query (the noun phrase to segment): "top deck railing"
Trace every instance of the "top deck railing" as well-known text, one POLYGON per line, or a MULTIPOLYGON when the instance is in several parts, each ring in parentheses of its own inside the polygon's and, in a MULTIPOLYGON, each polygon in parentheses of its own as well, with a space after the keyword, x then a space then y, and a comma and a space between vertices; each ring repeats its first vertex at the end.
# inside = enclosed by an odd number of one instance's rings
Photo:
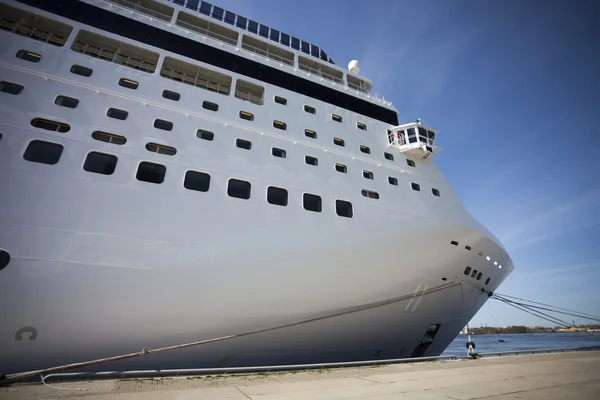
POLYGON ((178 26, 186 29, 191 30, 201 35, 221 42, 233 46, 237 46, 237 39, 230 38, 219 34, 208 29, 202 28, 181 20, 177 20, 174 26, 178 26))
POLYGON ((147 8, 140 5, 133 1, 125 0, 103 0, 105 1, 140 13, 148 16, 168 22, 171 20, 172 16, 167 14, 162 13, 158 11, 147 8))
POLYGON ((269 60, 273 60, 290 66, 294 66, 294 61, 275 54, 266 50, 260 49, 246 43, 242 43, 242 49, 249 51, 249 52, 257 54, 264 57, 269 60))
POLYGON ((73 42, 71 48, 75 51, 96 58, 111 62, 131 68, 145 72, 152 73, 156 70, 156 64, 151 63, 129 56, 82 42, 73 42))
POLYGON ((314 69, 302 64, 299 64, 299 69, 310 74, 316 75, 336 83, 345 84, 344 79, 336 77, 327 73, 323 72, 324 71, 314 69))
POLYGON ((67 40, 67 37, 62 36, 27 25, 20 21, 18 22, 10 20, 4 17, 0 17, 0 29, 22 36, 57 46, 64 46, 67 40))

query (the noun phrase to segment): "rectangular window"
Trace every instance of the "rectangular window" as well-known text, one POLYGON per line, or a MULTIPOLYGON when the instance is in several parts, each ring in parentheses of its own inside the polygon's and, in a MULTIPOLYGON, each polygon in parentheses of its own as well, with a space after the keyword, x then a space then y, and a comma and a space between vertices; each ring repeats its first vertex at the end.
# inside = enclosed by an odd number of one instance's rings
POLYGON ((259 31, 259 35, 266 38, 268 37, 269 27, 262 24, 260 24, 259 31))
POLYGON ((145 161, 138 164, 138 169, 136 174, 136 178, 141 181, 157 184, 163 183, 166 172, 166 167, 163 165, 145 161))
POLYGON ((314 157, 310 156, 306 155, 308 156, 305 156, 305 160, 306 164, 312 165, 314 166, 318 166, 318 159, 314 157))
POLYGON ((221 7, 214 6, 212 12, 212 17, 220 21, 222 21, 224 12, 224 9, 220 8, 221 7))
POLYGON ((0 81, 0 92, 7 93, 13 95, 17 95, 21 93, 24 88, 24 86, 14 83, 4 81, 0 81))
POLYGON ((477 275, 476 280, 480 280, 482 277, 482 272, 479 272, 477 275))
POLYGON ((360 145, 360 150, 361 152, 366 154, 370 154, 370 148, 368 146, 360 145))
POLYGON ((331 117, 333 121, 340 122, 341 124, 342 120, 342 117, 338 115, 334 114, 332 114, 331 117))
POLYGON ((312 194, 306 193, 304 193, 303 198, 303 206, 305 210, 317 212, 321 212, 322 210, 322 200, 320 196, 312 194))
POLYGON ((250 150, 252 145, 251 142, 243 139, 238 139, 240 138, 236 139, 236 146, 243 149, 250 150))
POLYGON ((457 246, 458 246, 459 243, 458 242, 453 240, 452 242, 451 240, 451 244, 457 246))
POLYGON ((440 197, 440 193, 438 189, 434 188, 432 188, 432 192, 434 196, 440 197))
POLYGON ((490 278, 488 277, 485 282, 485 285, 488 285, 490 281, 490 278))
POLYGON ((413 160, 407 159, 406 161, 408 165, 408 166, 413 167, 415 167, 415 162, 413 160))
POLYGON ((272 41, 279 42, 279 35, 280 35, 279 31, 275 30, 276 29, 271 28, 270 32, 270 36, 269 37, 272 41))
POLYGON ((120 86, 131 89, 137 89, 139 85, 139 83, 135 81, 129 79, 121 78, 118 83, 120 86))
POLYGON ((204 140, 211 141, 214 139, 214 134, 213 132, 201 129, 198 129, 196 135, 199 138, 204 140))
POLYGON ((167 90, 163 90, 162 95, 162 97, 167 99, 175 101, 179 101, 180 99, 180 95, 179 93, 167 90))
POLYGON ((355 123, 357 124, 357 128, 365 131, 367 130, 367 126, 363 123, 359 122, 355 123))
POLYGON ((209 16, 211 12, 212 4, 205 2, 207 1, 202 1, 200 4, 199 12, 205 15, 209 16))
POLYGON ((300 48, 300 40, 298 38, 294 37, 292 37, 291 40, 291 47, 294 49, 299 50, 300 48))
POLYGON ((353 208, 351 203, 347 201, 341 200, 336 200, 335 204, 336 208, 336 214, 339 216, 348 218, 352 218, 353 216, 353 208))
POLYGON ((317 133, 315 131, 307 129, 305 129, 305 136, 310 137, 308 138, 316 139, 317 137, 317 133))
POLYGON ((177 150, 173 147, 168 146, 155 143, 147 143, 145 147, 149 152, 152 152, 165 155, 174 156, 177 152, 177 150))
POLYGON ((248 31, 253 32, 251 33, 257 34, 258 30, 258 23, 254 21, 250 20, 249 19, 248 26, 248 31))
POLYGON ((280 43, 284 45, 289 47, 290 45, 290 36, 287 34, 282 32, 281 35, 280 43))
POLYGON ((363 189, 361 192, 361 194, 365 197, 373 199, 379 199, 379 194, 376 192, 363 189))
POLYGON ((167 131, 171 131, 173 128, 173 124, 172 122, 160 119, 155 119, 154 124, 153 126, 158 129, 159 129, 167 131))
POLYGON ((90 77, 92 75, 93 71, 92 69, 78 65, 71 65, 73 66, 69 69, 71 73, 86 77, 90 77))
POLYGON ((286 189, 270 186, 267 189, 267 199, 268 203, 275 205, 284 206, 288 206, 288 193, 286 189))
POLYGON ((472 250, 471 246, 467 246, 469 245, 465 246, 465 249, 471 251, 472 250))
POLYGON ((128 116, 128 112, 124 110, 113 108, 109 108, 106 114, 108 117, 120 120, 126 120, 128 116))
POLYGON ((374 179, 374 175, 373 172, 367 170, 363 170, 363 177, 367 179, 373 180, 374 179))
POLYGON ((254 115, 251 113, 244 111, 240 111, 239 113, 239 117, 242 119, 250 121, 253 121, 254 119, 254 115))
POLYGON ((471 278, 475 278, 478 272, 477 270, 473 270, 473 272, 471 274, 471 278))
POLYGON ((219 105, 215 103, 208 101, 203 101, 202 106, 205 109, 215 112, 217 112, 219 108, 219 105))
POLYGON ((287 99, 280 96, 275 96, 274 99, 275 102, 282 105, 287 105, 287 99))
POLYGON ((273 122, 273 126, 278 129, 285 130, 287 130, 287 124, 283 122, 275 120, 273 122))
POLYGON ((31 121, 31 125, 37 128, 53 131, 61 133, 66 133, 70 131, 70 126, 66 124, 50 120, 43 119, 39 118, 36 118, 31 121))
POLYGON ((228 11, 226 11, 225 14, 225 22, 231 25, 234 25, 235 21, 235 14, 228 11))
POLYGON ((63 150, 63 146, 59 144, 38 140, 34 140, 29 142, 28 146, 23 155, 23 158, 28 161, 50 165, 55 165, 59 160, 63 150))
POLYGON ((412 182, 411 183, 411 188, 416 191, 420 191, 420 185, 416 183, 412 182))
POLYGON ((276 157, 282 158, 286 158, 286 150, 274 147, 272 149, 272 155, 276 157))
POLYGON ((394 156, 390 153, 384 152, 384 156, 386 160, 394 161, 394 156))
POLYGON ((237 17, 236 26, 241 29, 246 30, 247 24, 247 18, 238 15, 237 17))
POLYGON ((121 145, 125 144, 127 140, 125 137, 119 135, 98 131, 94 131, 91 136, 95 140, 100 141, 112 144, 121 145))
POLYGON ((184 182, 184 186, 186 189, 203 192, 207 192, 209 190, 211 178, 209 174, 191 170, 188 170, 185 175, 184 182))
POLYGON ((398 179, 394 177, 390 176, 388 176, 388 180, 389 184, 396 186, 398 186, 398 179))
POLYGON ((35 53, 25 50, 20 50, 16 53, 16 57, 23 60, 34 63, 38 63, 42 58, 43 57, 39 54, 35 53))
POLYGON ((345 145, 345 144, 344 140, 336 137, 333 138, 333 143, 338 146, 344 147, 345 145))
POLYGON ((231 197, 242 199, 249 199, 251 194, 251 186, 249 182, 241 180, 235 179, 230 179, 228 182, 227 194, 231 197))
POLYGON ((464 271, 464 275, 468 275, 467 276, 469 275, 471 271, 471 267, 467 266, 464 271))
POLYGON ((346 173, 347 173, 347 169, 346 165, 340 163, 336 163, 335 165, 335 169, 337 172, 346 173))
POLYGON ((112 175, 115 170, 117 162, 117 157, 113 155, 97 152, 90 152, 87 156, 83 166, 84 171, 106 175, 112 175))
POLYGON ((60 95, 55 98, 55 99, 54 103, 57 105, 73 109, 77 107, 79 100, 77 99, 65 96, 60 95))
POLYGON ((308 105, 304 105, 304 111, 311 114, 316 114, 316 108, 313 107, 308 105))

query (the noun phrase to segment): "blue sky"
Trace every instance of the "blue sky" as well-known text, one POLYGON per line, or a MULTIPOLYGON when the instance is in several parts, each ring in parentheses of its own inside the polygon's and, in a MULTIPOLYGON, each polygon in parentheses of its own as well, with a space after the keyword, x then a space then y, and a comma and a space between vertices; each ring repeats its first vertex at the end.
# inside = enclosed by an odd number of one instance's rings
MULTIPOLYGON (((423 123, 440 130, 437 143, 444 149, 435 160, 469 211, 502 241, 515 263, 515 269, 498 292, 600 315, 600 7, 592 1, 518 0, 463 1, 455 0, 404 1, 400 0, 313 1, 220 0, 213 3, 320 46, 341 66, 356 58, 361 64, 361 73, 374 81, 374 90, 393 102, 400 112, 401 124, 422 117, 423 123)), ((472 320, 471 325, 549 324, 544 321, 491 300, 472 320)))

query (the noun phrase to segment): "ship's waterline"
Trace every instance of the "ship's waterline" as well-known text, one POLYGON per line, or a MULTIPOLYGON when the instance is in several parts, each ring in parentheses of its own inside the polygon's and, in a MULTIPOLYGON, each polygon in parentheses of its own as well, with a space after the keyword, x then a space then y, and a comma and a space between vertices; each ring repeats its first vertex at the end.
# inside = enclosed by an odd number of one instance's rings
POLYGON ((211 19, 216 31, 201 31, 205 15, 165 1, 144 2, 158 13, 150 20, 145 9, 131 13, 129 1, 67 1, 60 5, 28 0, 4 1, 0 56, 0 188, 0 248, 10 255, 10 263, 0 271, 0 303, 3 307, 0 328, 0 371, 7 373, 102 357, 293 324, 283 328, 181 350, 115 363, 109 369, 241 366, 439 355, 513 269, 512 263, 499 241, 467 212, 435 164, 435 131, 419 123, 399 126, 389 121, 394 106, 367 93, 372 85, 368 79, 325 61, 320 50, 303 54, 277 30, 279 44, 264 41, 234 15, 235 26, 211 19), (216 49, 210 59, 134 34, 141 25, 170 37, 183 37, 216 49), (279 72, 261 81, 253 71, 265 67, 279 72), (89 15, 96 11, 98 19, 70 15, 66 4, 89 15), (110 23, 110 14, 124 26, 121 37, 110 23), (273 61, 275 55, 291 58, 292 65, 273 61), (267 58, 248 45, 267 46, 267 58), (180 21, 199 25, 186 34, 180 21), (296 83, 289 85, 273 76, 285 76, 296 83), (235 55, 238 61, 233 67, 226 63, 235 55))

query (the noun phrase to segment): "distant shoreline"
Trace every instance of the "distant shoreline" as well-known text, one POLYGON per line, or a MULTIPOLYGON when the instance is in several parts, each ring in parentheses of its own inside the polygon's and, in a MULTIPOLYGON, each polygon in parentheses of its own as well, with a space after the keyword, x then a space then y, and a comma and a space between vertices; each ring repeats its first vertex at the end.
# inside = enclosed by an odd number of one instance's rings
MULTIPOLYGON (((468 332, 472 335, 501 334, 512 334, 535 333, 573 333, 577 332, 588 333, 596 333, 600 334, 600 325, 583 325, 581 326, 573 326, 568 328, 556 327, 540 327, 510 326, 505 328, 499 327, 484 327, 470 328, 468 332)), ((467 336, 466 329, 459 333, 459 336, 467 336)))

